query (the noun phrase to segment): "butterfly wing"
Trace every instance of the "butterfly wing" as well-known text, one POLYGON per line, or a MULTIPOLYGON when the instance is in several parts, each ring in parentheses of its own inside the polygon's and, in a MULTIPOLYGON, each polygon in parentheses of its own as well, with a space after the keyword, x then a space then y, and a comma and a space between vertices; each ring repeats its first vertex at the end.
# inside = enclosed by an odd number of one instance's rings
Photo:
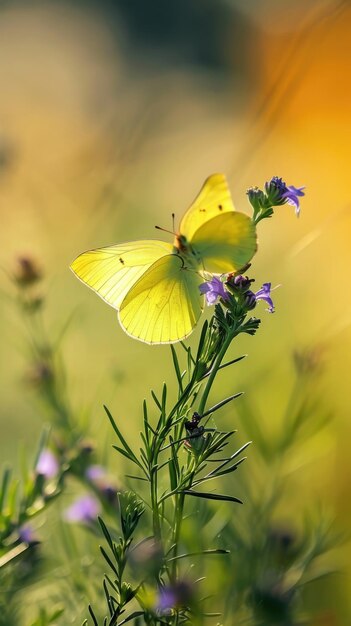
POLYGON ((78 256, 71 264, 71 268, 80 280, 93 290, 110 305, 118 309, 126 294, 155 261, 172 252, 173 246, 166 242, 154 240, 141 240, 88 251, 78 256))
POLYGON ((239 270, 244 267, 253 256, 257 247, 255 226, 252 221, 247 215, 237 212, 229 212, 222 215, 218 215, 205 223, 195 231, 191 241, 191 245, 196 253, 200 258, 204 270, 211 273, 227 273, 239 270))
POLYGON ((176 254, 170 254, 159 259, 149 268, 127 293, 121 304, 118 315, 120 323, 126 332, 133 337, 147 343, 170 343, 178 341, 190 334, 197 322, 203 309, 203 298, 199 291, 199 286, 202 281, 201 277, 194 271, 186 270, 182 258, 176 254))
POLYGON ((192 240, 195 233, 203 224, 215 217, 229 212, 231 213, 235 211, 228 185, 224 174, 214 174, 207 178, 204 184, 195 200, 183 217, 180 224, 180 234, 185 237, 188 241, 192 240))

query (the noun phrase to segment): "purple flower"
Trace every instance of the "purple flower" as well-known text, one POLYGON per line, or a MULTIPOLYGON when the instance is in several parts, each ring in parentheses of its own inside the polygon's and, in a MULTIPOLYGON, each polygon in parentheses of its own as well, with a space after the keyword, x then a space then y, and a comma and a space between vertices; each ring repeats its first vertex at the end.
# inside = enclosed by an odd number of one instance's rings
POLYGON ((165 611, 172 608, 176 606, 177 602, 177 596, 175 592, 176 591, 169 587, 167 588, 163 588, 160 592, 157 608, 161 611, 165 611))
POLYGON ((85 475, 87 479, 93 483, 106 498, 112 504, 116 503, 117 493, 117 489, 115 485, 110 481, 103 466, 95 464, 97 465, 90 465, 86 470, 85 475))
POLYGON ((275 309, 274 310, 274 305, 271 296, 271 283, 264 283, 261 288, 262 289, 258 290, 255 294, 254 293, 256 301, 260 300, 264 300, 269 306, 267 310, 271 313, 273 313, 275 309))
POLYGON ((184 580, 176 582, 175 585, 165 586, 160 589, 157 605, 157 609, 162 612, 177 607, 188 606, 194 603, 194 593, 193 586, 189 581, 184 580))
POLYGON ((304 187, 296 187, 293 185, 287 186, 285 182, 280 177, 274 176, 270 181, 265 183, 265 190, 271 206, 278 206, 287 203, 295 207, 295 212, 297 216, 300 214, 299 198, 305 195, 303 191, 304 187))
POLYGON ((298 217, 300 213, 299 197, 301 197, 305 195, 303 191, 305 187, 303 186, 298 188, 292 185, 287 187, 287 191, 284 193, 282 197, 286 200, 287 203, 295 207, 295 212, 298 217))
POLYGON ((35 469, 37 474, 43 476, 47 479, 51 479, 55 477, 58 473, 59 469, 59 464, 57 459, 55 455, 47 448, 42 450, 39 456, 35 469))
POLYGON ((105 469, 100 465, 95 464, 97 465, 90 465, 86 470, 85 474, 88 479, 93 482, 98 481, 104 478, 106 475, 105 469))
POLYGON ((100 506, 98 501, 94 497, 89 495, 85 495, 78 498, 74 501, 72 505, 65 510, 64 515, 65 519, 69 522, 78 522, 87 524, 96 520, 100 510, 100 506))
POLYGON ((204 283, 199 286, 200 292, 206 295, 206 300, 208 305, 212 305, 216 303, 217 298, 221 298, 226 301, 229 297, 228 293, 224 287, 224 283, 215 275, 211 280, 204 283))
POLYGON ((24 524, 19 528, 18 532, 20 541, 24 543, 30 544, 38 542, 37 541, 37 540, 32 527, 28 524, 24 524))

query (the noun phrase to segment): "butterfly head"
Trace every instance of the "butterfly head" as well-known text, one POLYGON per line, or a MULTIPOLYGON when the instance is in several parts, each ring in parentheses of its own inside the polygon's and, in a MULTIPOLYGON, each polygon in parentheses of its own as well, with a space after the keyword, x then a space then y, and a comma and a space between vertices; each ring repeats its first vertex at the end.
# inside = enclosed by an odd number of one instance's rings
POLYGON ((199 256, 197 252, 184 235, 176 234, 174 242, 174 249, 175 253, 180 255, 183 260, 185 269, 198 271, 200 266, 202 265, 201 257, 199 256))
POLYGON ((185 236, 176 233, 174 241, 174 246, 177 250, 180 253, 185 255, 190 252, 190 246, 185 236))

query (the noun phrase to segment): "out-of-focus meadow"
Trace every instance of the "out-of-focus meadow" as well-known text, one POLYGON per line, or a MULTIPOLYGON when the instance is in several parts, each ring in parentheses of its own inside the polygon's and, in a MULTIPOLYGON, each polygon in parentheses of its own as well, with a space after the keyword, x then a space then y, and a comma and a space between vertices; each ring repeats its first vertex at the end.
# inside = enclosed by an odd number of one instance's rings
MULTIPOLYGON (((115 312, 77 282, 68 267, 73 258, 85 249, 138 238, 156 238, 154 224, 170 229, 172 211, 178 220, 209 174, 218 171, 227 174, 236 207, 247 212, 246 188, 262 184, 276 174, 293 185, 307 185, 300 220, 287 205, 276 210, 273 219, 259 225, 259 248, 251 270, 259 285, 268 280, 281 286, 274 293, 276 314, 265 316, 256 340, 244 335, 235 349, 250 355, 232 373, 222 374, 223 390, 244 391, 272 441, 293 380, 293 352, 312 349, 320 361, 320 374, 312 390, 330 414, 330 422, 304 444, 303 438, 288 461, 290 476, 282 509, 277 514, 280 523, 299 526, 304 513, 321 506, 322 514, 333 516, 340 531, 348 530, 351 512, 349 490, 351 470, 350 452, 349 375, 351 368, 350 260, 351 210, 349 193, 350 99, 350 5, 347 1, 253 0, 192 1, 106 2, 3 2, 0 6, 0 198, 1 332, 0 370, 2 383, 0 461, 18 466, 22 448, 31 459, 46 416, 26 379, 29 365, 26 353, 26 332, 13 300, 14 291, 9 278, 19 255, 33 256, 45 272, 45 326, 54 339, 68 323, 60 348, 67 370, 67 387, 77 411, 90 414, 90 434, 121 482, 125 468, 110 450, 111 430, 100 407, 107 403, 132 441, 139 434, 142 398, 169 376, 171 360, 168 347, 149 347, 127 337, 118 325, 115 312)), ((347 626, 351 550, 346 543, 333 557, 333 564, 345 573, 314 585, 309 602, 315 608, 316 624, 347 626)), ((245 426, 234 412, 228 411, 223 419, 238 428, 240 441, 245 442, 245 426)), ((255 464, 255 441, 240 472, 248 473, 255 464)))

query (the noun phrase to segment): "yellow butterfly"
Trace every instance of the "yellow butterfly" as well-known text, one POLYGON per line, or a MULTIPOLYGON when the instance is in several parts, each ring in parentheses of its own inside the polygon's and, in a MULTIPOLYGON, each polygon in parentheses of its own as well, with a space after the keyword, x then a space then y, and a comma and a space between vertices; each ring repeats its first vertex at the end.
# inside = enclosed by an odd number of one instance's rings
POLYGON ((219 274, 237 271, 246 265, 256 251, 256 233, 254 224, 247 215, 235 211, 225 176, 221 174, 215 174, 207 178, 198 196, 183 217, 173 243, 155 240, 143 240, 124 243, 84 252, 73 261, 71 268, 78 278, 92 289, 111 306, 117 309, 119 322, 128 335, 147 343, 154 344, 172 343, 183 339, 191 333, 198 321, 204 306, 204 297, 199 290, 199 286, 209 274, 219 274))

